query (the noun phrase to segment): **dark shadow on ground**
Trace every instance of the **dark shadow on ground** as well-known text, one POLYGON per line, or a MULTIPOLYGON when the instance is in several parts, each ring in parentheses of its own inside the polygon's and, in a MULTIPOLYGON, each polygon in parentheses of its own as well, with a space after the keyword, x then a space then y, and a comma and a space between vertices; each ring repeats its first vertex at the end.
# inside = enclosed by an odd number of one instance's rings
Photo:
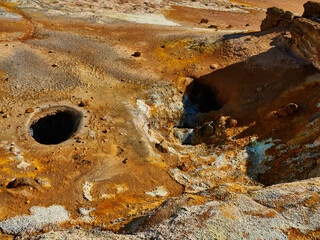
MULTIPOLYGON (((222 69, 217 70, 209 74, 196 79, 194 84, 201 86, 195 93, 189 92, 187 96, 192 96, 194 109, 197 114, 202 113, 201 118, 193 118, 198 120, 197 125, 215 120, 218 115, 230 116, 238 121, 238 127, 250 126, 252 126, 235 137, 239 139, 254 135, 258 137, 259 141, 270 139, 281 139, 275 146, 285 143, 294 137, 306 124, 311 115, 315 113, 309 102, 316 97, 318 91, 313 84, 310 91, 310 79, 320 73, 312 64, 297 58, 278 48, 273 48, 268 51, 249 58, 246 61, 234 64, 222 69), (291 102, 299 106, 298 110, 292 115, 274 117, 271 113, 276 110, 283 108, 291 102), (302 97, 301 98, 301 94, 306 94, 302 97)), ((283 181, 292 181, 296 177, 282 176, 278 174, 279 168, 278 164, 273 160, 257 163, 257 152, 254 151, 254 147, 247 148, 250 158, 248 162, 248 175, 264 184, 268 185, 283 181), (267 164, 261 171, 259 164, 267 164)), ((282 159, 283 168, 286 168, 285 159, 282 159)), ((280 159, 279 155, 274 159, 280 159)), ((266 157, 269 150, 267 150, 266 157)))

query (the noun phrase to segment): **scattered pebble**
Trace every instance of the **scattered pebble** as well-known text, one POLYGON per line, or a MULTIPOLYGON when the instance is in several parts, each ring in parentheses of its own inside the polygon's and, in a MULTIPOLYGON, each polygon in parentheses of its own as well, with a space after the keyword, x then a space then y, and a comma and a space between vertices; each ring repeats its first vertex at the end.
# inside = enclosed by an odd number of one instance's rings
POLYGON ((77 105, 80 107, 90 106, 89 105, 89 100, 83 100, 77 105))
POLYGON ((218 26, 216 25, 209 25, 208 28, 213 28, 217 30, 218 30, 218 26))
POLYGON ((131 55, 134 57, 140 57, 141 56, 141 52, 135 52, 131 55))
POLYGON ((89 135, 88 133, 89 138, 94 139, 97 137, 97 133, 94 131, 89 131, 89 135))
POLYGON ((226 127, 229 128, 235 127, 238 123, 239 122, 235 119, 229 118, 226 120, 226 127))
POLYGON ((210 64, 210 69, 214 70, 218 68, 218 65, 216 64, 212 64, 211 66, 210 64))
POLYGON ((30 113, 34 112, 34 109, 33 108, 29 108, 25 110, 25 113, 30 113))
POLYGON ((210 21, 207 19, 201 19, 200 22, 200 24, 204 23, 208 23, 210 21))

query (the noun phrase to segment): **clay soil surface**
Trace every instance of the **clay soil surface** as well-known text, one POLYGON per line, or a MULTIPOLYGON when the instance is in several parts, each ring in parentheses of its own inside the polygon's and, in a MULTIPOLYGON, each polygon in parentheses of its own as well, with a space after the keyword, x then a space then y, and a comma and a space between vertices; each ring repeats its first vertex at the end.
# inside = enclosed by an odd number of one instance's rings
MULTIPOLYGON (((243 3, 233 2, 223 3, 220 9, 205 9, 190 5, 193 1, 184 5, 173 1, 170 5, 163 1, 161 8, 155 4, 147 5, 141 1, 118 1, 111 1, 114 5, 109 9, 100 1, 75 3, 56 1, 49 6, 1 3, 0 7, 18 18, 0 18, 0 222, 19 215, 29 215, 31 206, 48 207, 54 205, 61 205, 70 213, 70 219, 59 228, 79 226, 90 229, 97 228, 116 232, 132 220, 149 212, 171 197, 177 197, 184 193, 192 193, 208 188, 235 181, 252 186, 280 182, 290 175, 269 179, 267 174, 260 176, 261 182, 257 183, 248 176, 249 165, 244 164, 236 169, 227 164, 220 168, 222 175, 196 173, 202 161, 209 166, 216 161, 211 153, 212 147, 228 144, 230 155, 232 159, 234 149, 243 149, 252 141, 252 137, 281 139, 279 144, 287 142, 303 129, 308 120, 317 110, 315 106, 319 99, 319 85, 310 84, 311 80, 318 77, 319 71, 310 64, 276 47, 276 42, 281 32, 258 33, 261 20, 265 17, 265 9, 274 5, 301 14, 303 1, 243 1, 250 8, 241 7, 243 3), (202 123, 216 120, 225 115, 237 120, 239 125, 230 127, 220 141, 184 146, 173 131, 183 131, 179 124, 186 106, 184 101, 187 89, 194 80, 215 92, 220 109, 199 114, 202 123), (40 118, 47 116, 46 110, 70 108, 80 114, 78 128, 59 144, 41 144, 33 138, 29 127, 40 118), (284 107, 291 102, 297 104, 302 110, 285 120, 268 118, 270 112, 284 107), (145 22, 140 22, 130 14, 155 14, 165 18, 166 24, 148 24, 154 16, 144 16, 145 22), (86 208, 92 210, 85 220, 79 208, 86 208), (240 11, 228 11, 230 4, 235 4, 240 11), (107 15, 98 15, 98 9, 108 9, 107 15), (14 179, 20 179, 20 184, 14 185, 14 179), (208 19, 207 23, 200 23, 202 19, 208 19), (113 13, 124 14, 114 17, 113 13), (69 9, 83 9, 78 12, 69 9), (201 175, 203 180, 196 180, 201 175)), ((11 239, 14 234, 2 232, 3 239, 11 239)), ((192 202, 196 206, 202 203, 201 198, 192 202)), ((277 175, 277 170, 271 170, 273 176, 277 175)), ((301 179, 308 178, 302 174, 301 179)))

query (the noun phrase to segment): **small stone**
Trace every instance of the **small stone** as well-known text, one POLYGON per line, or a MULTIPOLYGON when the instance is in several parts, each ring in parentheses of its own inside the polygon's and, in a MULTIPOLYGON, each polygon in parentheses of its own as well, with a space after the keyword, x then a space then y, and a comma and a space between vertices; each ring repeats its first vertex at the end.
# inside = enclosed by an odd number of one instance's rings
POLYGON ((216 25, 209 25, 208 28, 213 28, 217 30, 218 30, 218 26, 216 25))
POLYGON ((122 163, 126 164, 128 160, 127 158, 123 160, 122 163))
POLYGON ((232 25, 228 25, 227 28, 229 28, 229 29, 234 27, 232 25))
POLYGON ((284 107, 278 109, 270 112, 271 113, 267 114, 267 119, 278 118, 282 118, 287 117, 293 114, 297 111, 298 111, 299 106, 297 104, 293 103, 290 103, 284 107))
POLYGON ((51 66, 54 68, 58 66, 57 64, 52 64, 51 66))
POLYGON ((290 115, 297 111, 299 107, 297 104, 293 103, 289 103, 285 108, 285 111, 287 115, 290 115))
POLYGON ((88 138, 95 139, 97 137, 97 133, 94 131, 89 131, 88 136, 90 137, 88 138))
POLYGON ((3 115, 3 118, 9 118, 9 116, 10 115, 7 114, 3 115))
POLYGON ((207 19, 201 19, 200 22, 200 24, 204 23, 208 23, 210 21, 207 19))
POLYGON ((165 48, 165 45, 162 45, 161 48, 165 48))
POLYGON ((15 147, 10 147, 9 150, 11 152, 15 152, 16 148, 15 150, 15 147))
POLYGON ((226 121, 226 127, 229 128, 235 127, 238 123, 236 119, 228 118, 226 121))
POLYGON ((218 68, 218 65, 216 64, 212 64, 211 66, 210 64, 210 69, 214 70, 218 68))
POLYGON ((141 52, 137 52, 139 51, 135 52, 131 55, 134 57, 140 57, 141 56, 141 52))
POLYGON ((89 100, 83 100, 77 105, 80 107, 90 106, 89 105, 89 100))
POLYGON ((34 112, 34 109, 33 108, 29 108, 25 110, 25 113, 30 113, 34 112))
POLYGON ((248 22, 245 26, 247 27, 251 25, 249 24, 248 22))

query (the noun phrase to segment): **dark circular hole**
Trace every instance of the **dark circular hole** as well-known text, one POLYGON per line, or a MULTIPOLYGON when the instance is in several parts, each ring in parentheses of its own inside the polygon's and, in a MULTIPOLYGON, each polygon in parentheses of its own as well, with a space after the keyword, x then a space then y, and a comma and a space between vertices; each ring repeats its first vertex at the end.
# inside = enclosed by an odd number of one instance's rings
MULTIPOLYGON (((190 94, 189 92, 189 97, 192 103, 197 106, 200 112, 204 112, 215 111, 219 110, 222 106, 218 103, 216 96, 217 96, 217 91, 212 89, 210 86, 203 85, 197 82, 193 82, 191 86, 190 87, 192 88, 190 94)), ((187 89, 188 92, 191 89, 187 89)))
POLYGON ((70 111, 58 111, 38 119, 32 123, 29 129, 29 134, 38 142, 42 144, 48 145, 52 145, 61 143, 69 139, 78 129, 80 122, 80 114, 76 112, 70 111))

